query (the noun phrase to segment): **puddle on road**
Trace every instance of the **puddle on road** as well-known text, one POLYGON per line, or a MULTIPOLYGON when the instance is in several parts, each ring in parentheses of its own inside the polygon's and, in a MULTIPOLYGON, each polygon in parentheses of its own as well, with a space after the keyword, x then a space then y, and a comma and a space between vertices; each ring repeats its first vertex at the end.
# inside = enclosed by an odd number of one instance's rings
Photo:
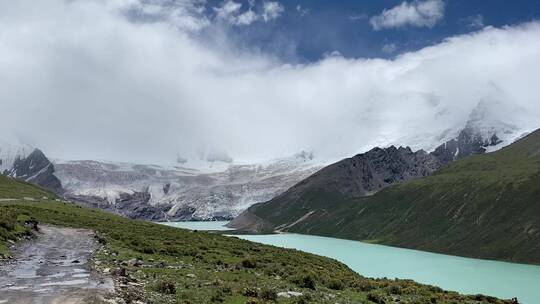
POLYGON ((112 279, 101 274, 90 273, 87 263, 94 249, 98 246, 90 231, 73 229, 45 226, 40 228, 42 232, 37 239, 21 245, 14 254, 16 260, 0 266, 0 304, 45 303, 61 303, 72 298, 65 298, 66 294, 80 297, 81 292, 107 293, 114 290, 112 279))
POLYGON ((88 280, 80 279, 76 280, 60 281, 57 282, 45 283, 40 284, 39 286, 43 287, 54 286, 69 286, 87 284, 88 282, 88 280))

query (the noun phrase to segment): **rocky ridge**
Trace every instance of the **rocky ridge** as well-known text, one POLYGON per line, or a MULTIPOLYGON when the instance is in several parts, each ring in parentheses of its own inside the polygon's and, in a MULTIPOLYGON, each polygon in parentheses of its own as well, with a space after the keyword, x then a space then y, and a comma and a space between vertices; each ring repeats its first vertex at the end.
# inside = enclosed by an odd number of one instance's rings
POLYGON ((0 146, 0 173, 7 176, 38 185, 60 195, 63 191, 60 180, 54 175, 55 169, 52 163, 41 150, 30 146, 18 143, 2 143, 0 146))
POLYGON ((503 122, 496 117, 492 103, 480 102, 472 111, 464 127, 459 131, 455 137, 443 143, 430 153, 420 150, 415 152, 408 147, 399 147, 375 148, 367 152, 340 161, 324 168, 315 174, 297 184, 282 194, 264 203, 258 204, 251 207, 229 223, 229 227, 254 232, 285 229, 290 225, 303 220, 312 212, 319 210, 330 210, 341 201, 349 199, 370 196, 391 185, 427 176, 455 161, 473 155, 481 154, 497 150, 511 143, 522 134, 517 127, 503 122), (261 212, 254 213, 254 210, 265 210, 261 212))

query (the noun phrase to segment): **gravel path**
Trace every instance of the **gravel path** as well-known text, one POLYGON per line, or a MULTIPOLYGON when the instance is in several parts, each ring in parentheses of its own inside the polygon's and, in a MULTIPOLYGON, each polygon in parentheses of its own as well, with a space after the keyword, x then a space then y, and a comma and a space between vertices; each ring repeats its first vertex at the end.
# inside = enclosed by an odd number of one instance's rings
POLYGON ((112 278, 91 272, 88 262, 93 252, 98 246, 91 231, 87 230, 46 226, 40 226, 40 232, 36 239, 25 243, 15 250, 14 254, 15 260, 0 266, 0 304, 66 304, 85 303, 85 299, 99 295, 104 295, 114 290, 112 278))

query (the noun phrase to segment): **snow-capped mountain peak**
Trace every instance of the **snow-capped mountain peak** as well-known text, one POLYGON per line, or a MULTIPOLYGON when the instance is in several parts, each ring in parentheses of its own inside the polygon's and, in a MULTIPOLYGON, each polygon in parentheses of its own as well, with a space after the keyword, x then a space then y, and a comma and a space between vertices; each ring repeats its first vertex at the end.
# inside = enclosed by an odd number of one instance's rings
POLYGON ((515 125, 506 121, 504 117, 508 110, 504 108, 502 103, 496 100, 481 100, 471 112, 464 127, 458 131, 457 135, 436 148, 432 153, 440 159, 443 164, 463 158, 470 155, 491 152, 510 144, 523 133, 522 129, 515 125))
POLYGON ((491 146, 504 142, 509 145, 520 133, 518 126, 508 123, 503 120, 504 110, 502 105, 499 101, 489 100, 491 101, 483 100, 482 99, 472 111, 466 124, 465 129, 475 136, 486 142, 486 146, 491 146))
POLYGON ((35 149, 29 145, 21 143, 20 141, 15 138, 12 137, 0 139, 0 173, 3 173, 12 169, 14 164, 17 159, 22 159, 27 157, 35 149))

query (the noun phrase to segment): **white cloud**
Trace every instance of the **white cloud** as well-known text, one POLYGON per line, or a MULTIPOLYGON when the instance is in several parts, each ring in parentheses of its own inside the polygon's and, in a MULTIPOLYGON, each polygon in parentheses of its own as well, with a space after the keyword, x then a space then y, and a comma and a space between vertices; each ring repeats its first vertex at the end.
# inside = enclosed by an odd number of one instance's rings
POLYGON ((125 0, 124 2, 120 2, 112 5, 117 5, 126 12, 126 14, 136 20, 145 21, 161 21, 166 20, 171 24, 183 30, 193 31, 197 31, 210 25, 210 21, 204 14, 204 1, 200 0, 178 0, 174 1, 152 0, 139 1, 135 0, 125 0))
POLYGON ((379 15, 375 16, 370 19, 370 22, 374 30, 380 30, 390 28, 397 28, 405 26, 428 27, 432 27, 444 18, 445 5, 442 0, 416 0, 412 2, 403 2, 399 5, 390 9, 386 9, 379 15))
POLYGON ((258 20, 259 18, 260 17, 251 10, 249 10, 241 14, 237 17, 236 24, 241 25, 248 25, 258 20))
POLYGON ((309 13, 309 9, 305 8, 304 9, 301 5, 297 5, 296 9, 300 16, 302 16, 302 17, 308 14, 309 13))
POLYGON ((482 28, 486 25, 484 23, 484 19, 483 15, 479 14, 478 15, 472 16, 469 17, 462 20, 462 21, 466 23, 466 25, 470 28, 477 29, 482 28))
POLYGON ((324 58, 333 57, 341 57, 344 55, 340 54, 342 53, 336 50, 332 50, 334 51, 329 51, 324 53, 323 56, 324 58))
POLYGON ((262 17, 265 21, 269 21, 277 18, 283 13, 285 9, 284 8, 279 2, 271 1, 269 2, 264 2, 263 5, 263 10, 262 17))
POLYGON ((222 6, 213 8, 216 13, 216 19, 223 20, 233 25, 244 26, 249 25, 257 21, 262 20, 268 22, 279 17, 285 9, 279 2, 264 2, 260 9, 260 13, 257 13, 253 10, 256 2, 250 2, 248 10, 242 12, 242 4, 231 0, 223 2, 222 6))
POLYGON ((369 18, 370 17, 366 14, 362 13, 361 14, 357 14, 351 15, 347 18, 349 18, 349 20, 354 21, 364 20, 369 18))
POLYGON ((393 43, 388 43, 390 44, 386 44, 382 47, 382 51, 385 53, 389 54, 393 53, 397 50, 397 46, 393 43))
POLYGON ((214 10, 216 13, 217 18, 225 20, 232 23, 236 23, 237 17, 239 13, 242 6, 242 4, 231 0, 224 2, 222 6, 214 8, 214 10))
MULTIPOLYGON (((316 157, 331 159, 346 157, 377 145, 406 144, 418 148, 429 148, 446 129, 460 127, 474 106, 482 99, 499 99, 513 111, 500 111, 508 122, 527 127, 540 127, 540 86, 530 85, 540 81, 540 22, 502 28, 487 28, 471 34, 451 38, 439 44, 399 56, 393 60, 335 57, 331 56, 315 63, 291 65, 261 53, 235 49, 224 37, 219 47, 198 39, 169 19, 141 22, 126 18, 126 0, 43 1, 19 0, 0 2, 0 131, 14 131, 25 141, 41 148, 53 157, 68 159, 103 159, 152 162, 173 162, 178 154, 187 157, 201 150, 226 151, 233 159, 244 160, 261 159, 292 154, 303 149, 314 150, 316 157)), ((187 13, 186 18, 197 18, 197 13, 187 13)))

